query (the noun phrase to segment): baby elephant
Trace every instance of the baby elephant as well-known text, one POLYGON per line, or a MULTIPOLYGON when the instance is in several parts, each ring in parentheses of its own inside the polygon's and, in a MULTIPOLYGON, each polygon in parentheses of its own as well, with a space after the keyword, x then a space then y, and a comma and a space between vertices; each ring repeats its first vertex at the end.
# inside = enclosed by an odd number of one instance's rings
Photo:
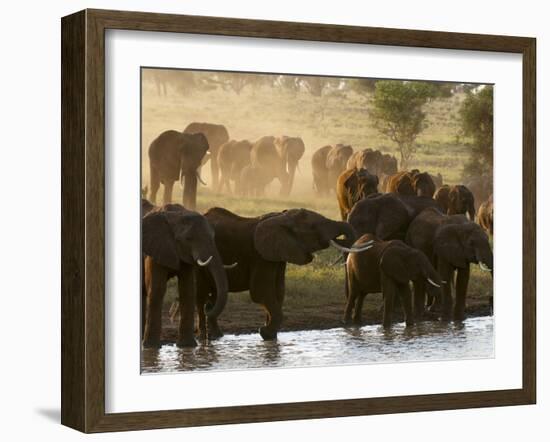
POLYGON ((347 264, 347 301, 344 318, 344 322, 350 324, 353 311, 353 323, 360 325, 362 307, 365 296, 370 293, 383 293, 384 303, 383 323, 384 327, 391 327, 393 307, 395 296, 399 296, 404 310, 406 325, 409 326, 414 324, 411 302, 411 293, 408 281, 417 281, 428 282, 427 287, 428 292, 440 297, 441 279, 423 252, 410 247, 400 240, 381 241, 371 234, 365 234, 358 239, 354 245, 356 247, 363 245, 369 241, 374 240, 373 246, 367 251, 348 255, 347 264))

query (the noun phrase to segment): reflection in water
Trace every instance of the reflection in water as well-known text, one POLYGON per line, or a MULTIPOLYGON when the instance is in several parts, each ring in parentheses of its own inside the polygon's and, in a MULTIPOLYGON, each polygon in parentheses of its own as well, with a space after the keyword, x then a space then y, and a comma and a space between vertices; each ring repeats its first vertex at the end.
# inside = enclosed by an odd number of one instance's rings
POLYGON ((378 325, 365 326, 360 328, 338 328, 327 330, 312 330, 279 333, 277 342, 262 341, 260 334, 240 335, 228 335, 216 341, 201 344, 194 349, 180 349, 173 345, 165 345, 159 349, 146 349, 142 351, 142 372, 146 373, 203 370, 225 370, 278 367, 296 367, 414 361, 468 359, 494 357, 493 317, 469 318, 462 323, 422 322, 407 329, 403 323, 394 325, 392 329, 386 330, 378 325))

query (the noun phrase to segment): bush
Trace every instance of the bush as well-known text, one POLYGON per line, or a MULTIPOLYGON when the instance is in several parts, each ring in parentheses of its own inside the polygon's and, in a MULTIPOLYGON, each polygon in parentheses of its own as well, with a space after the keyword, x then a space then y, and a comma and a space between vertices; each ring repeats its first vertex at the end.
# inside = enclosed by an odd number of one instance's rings
POLYGON ((472 141, 469 158, 464 167, 463 174, 465 178, 472 176, 478 176, 492 173, 493 163, 493 86, 486 86, 479 90, 469 92, 459 111, 459 119, 463 136, 471 138, 472 141))

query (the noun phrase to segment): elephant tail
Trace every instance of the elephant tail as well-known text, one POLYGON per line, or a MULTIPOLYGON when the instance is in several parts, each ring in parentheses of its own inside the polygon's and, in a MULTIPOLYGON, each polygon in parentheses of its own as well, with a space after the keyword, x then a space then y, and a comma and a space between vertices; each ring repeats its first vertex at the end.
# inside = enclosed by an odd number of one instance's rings
POLYGON ((345 298, 346 300, 349 299, 349 286, 348 277, 347 260, 344 261, 344 265, 345 281, 344 279, 345 285, 345 298))

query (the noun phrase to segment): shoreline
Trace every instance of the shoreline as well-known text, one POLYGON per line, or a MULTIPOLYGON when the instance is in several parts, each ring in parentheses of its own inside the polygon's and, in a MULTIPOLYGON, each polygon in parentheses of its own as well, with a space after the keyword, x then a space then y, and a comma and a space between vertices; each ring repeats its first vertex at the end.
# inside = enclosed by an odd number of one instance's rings
MULTIPOLYGON (((345 327, 342 319, 344 307, 340 304, 327 306, 324 311, 308 312, 307 310, 302 312, 285 312, 285 318, 280 332, 315 330, 325 330, 345 327)), ((226 309, 219 318, 219 325, 224 334, 237 335, 252 334, 257 333, 259 328, 263 325, 261 306, 249 302, 233 305, 226 309)), ((161 340, 164 344, 175 343, 177 339, 179 317, 172 322, 169 316, 169 305, 165 305, 163 312, 163 328, 161 340)), ((492 299, 480 299, 466 307, 466 318, 492 316, 493 314, 492 299)), ((381 303, 365 303, 362 326, 382 324, 382 314, 381 303)), ((404 318, 401 312, 396 311, 393 316, 394 322, 403 322, 404 318)), ((428 321, 431 319, 427 318, 422 321, 428 321)), ((350 328, 359 326, 349 325, 350 328)))

